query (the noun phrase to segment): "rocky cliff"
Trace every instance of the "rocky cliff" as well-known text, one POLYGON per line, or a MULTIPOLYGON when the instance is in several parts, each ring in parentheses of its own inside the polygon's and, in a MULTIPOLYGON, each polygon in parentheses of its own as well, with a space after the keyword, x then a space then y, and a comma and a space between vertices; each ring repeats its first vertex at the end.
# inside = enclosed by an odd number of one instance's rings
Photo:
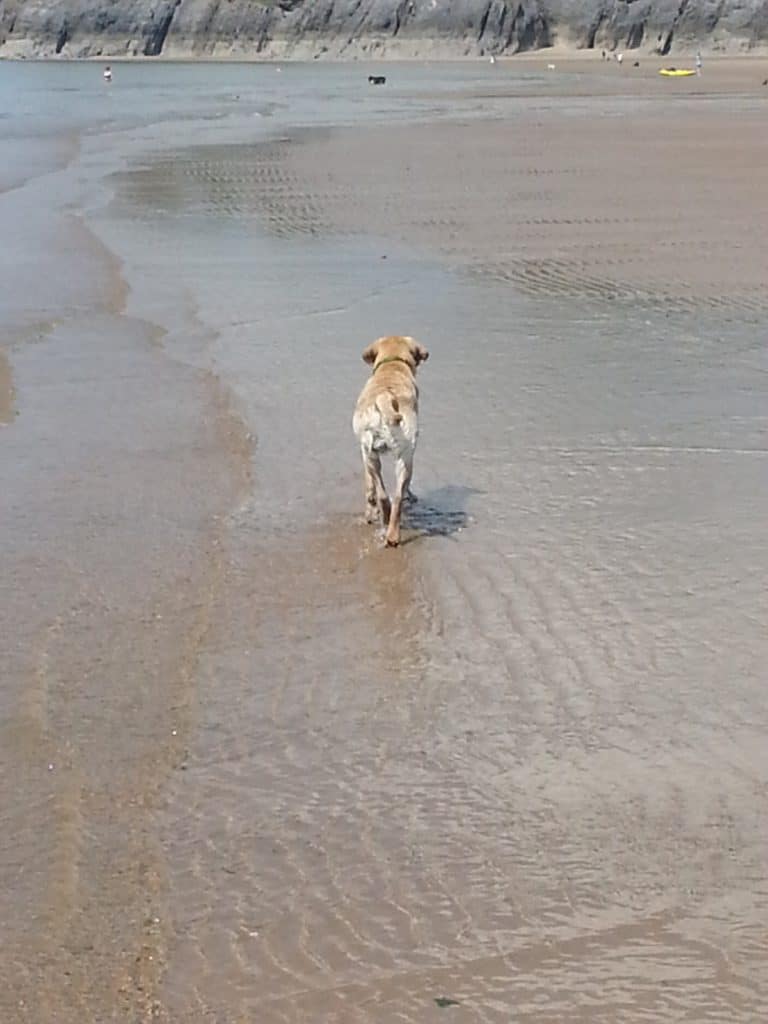
POLYGON ((310 58, 319 56, 361 58, 453 57, 517 53, 558 43, 580 48, 639 49, 665 54, 680 49, 739 51, 768 46, 768 0, 426 0, 0 0, 0 57, 62 56, 66 57, 115 56, 310 58))

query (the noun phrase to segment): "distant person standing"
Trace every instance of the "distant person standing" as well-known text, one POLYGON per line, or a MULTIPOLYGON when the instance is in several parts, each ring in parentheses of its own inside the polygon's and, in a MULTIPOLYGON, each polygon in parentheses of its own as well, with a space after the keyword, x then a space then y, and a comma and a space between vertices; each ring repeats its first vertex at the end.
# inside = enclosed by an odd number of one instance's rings
POLYGON ((112 71, 110 65, 107 65, 103 72, 103 77, 106 82, 112 82, 112 71))
POLYGON ((700 50, 698 50, 696 56, 695 62, 696 70, 696 74, 699 75, 701 74, 702 64, 702 60, 700 50))

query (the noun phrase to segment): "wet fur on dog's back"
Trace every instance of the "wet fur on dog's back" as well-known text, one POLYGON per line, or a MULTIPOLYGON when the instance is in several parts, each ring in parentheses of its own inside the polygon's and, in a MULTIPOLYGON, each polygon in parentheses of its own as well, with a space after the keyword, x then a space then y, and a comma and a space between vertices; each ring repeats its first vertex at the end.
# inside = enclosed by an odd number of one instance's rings
POLYGON ((366 521, 373 522, 379 515, 386 530, 386 543, 391 546, 399 545, 401 508, 404 498, 409 495, 414 455, 418 434, 418 390, 415 379, 416 367, 428 358, 429 352, 412 338, 405 336, 391 336, 378 339, 363 352, 363 359, 374 368, 358 399, 353 418, 353 429, 360 443, 364 469, 366 508, 366 521), (396 464, 396 485, 392 503, 387 495, 381 473, 381 454, 392 454, 396 464))

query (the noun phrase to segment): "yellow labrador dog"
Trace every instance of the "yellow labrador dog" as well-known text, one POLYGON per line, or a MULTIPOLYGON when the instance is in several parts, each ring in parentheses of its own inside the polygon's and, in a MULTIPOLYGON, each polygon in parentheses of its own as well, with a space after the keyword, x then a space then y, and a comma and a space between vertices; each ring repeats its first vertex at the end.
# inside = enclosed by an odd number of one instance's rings
POLYGON ((415 379, 416 368, 430 356, 427 350, 410 337, 391 336, 378 339, 363 352, 363 360, 373 366, 372 372, 358 399, 353 418, 353 429, 360 443, 363 462, 367 522, 374 522, 378 513, 386 532, 385 537, 387 546, 397 546, 400 541, 400 520, 403 500, 410 496, 410 483, 418 431, 418 390, 415 379), (396 485, 392 503, 388 497, 381 473, 381 455, 386 453, 393 455, 396 467, 396 485))

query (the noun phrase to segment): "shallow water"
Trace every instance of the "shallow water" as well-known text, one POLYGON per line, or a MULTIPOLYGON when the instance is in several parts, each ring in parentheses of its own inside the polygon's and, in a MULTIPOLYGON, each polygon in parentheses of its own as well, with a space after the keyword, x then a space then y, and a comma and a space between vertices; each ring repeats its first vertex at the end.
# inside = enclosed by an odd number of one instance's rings
POLYGON ((338 232, 315 188, 281 173, 282 156, 253 144, 308 123, 449 116, 477 84, 475 71, 444 69, 427 102, 424 69, 413 69, 397 94, 348 94, 363 68, 119 67, 109 100, 91 83, 98 66, 0 68, 41 137, 34 177, 14 192, 15 236, 29 253, 4 309, 15 417, 0 432, 4 469, 4 633, 15 638, 0 699, 5 720, 1 916, 13 922, 3 952, 3 1009, 8 1020, 164 1019, 171 1021, 430 1021, 447 1012, 470 1021, 757 1021, 765 1016, 766 821, 764 512, 767 496, 764 323, 703 308, 668 315, 657 303, 536 295, 373 231, 338 232), (350 413, 367 371, 358 355, 376 334, 401 330, 421 338, 433 353, 421 373, 422 431, 405 545, 392 553, 359 520, 363 497, 350 413), (50 125, 67 110, 78 149, 68 151, 50 125))

